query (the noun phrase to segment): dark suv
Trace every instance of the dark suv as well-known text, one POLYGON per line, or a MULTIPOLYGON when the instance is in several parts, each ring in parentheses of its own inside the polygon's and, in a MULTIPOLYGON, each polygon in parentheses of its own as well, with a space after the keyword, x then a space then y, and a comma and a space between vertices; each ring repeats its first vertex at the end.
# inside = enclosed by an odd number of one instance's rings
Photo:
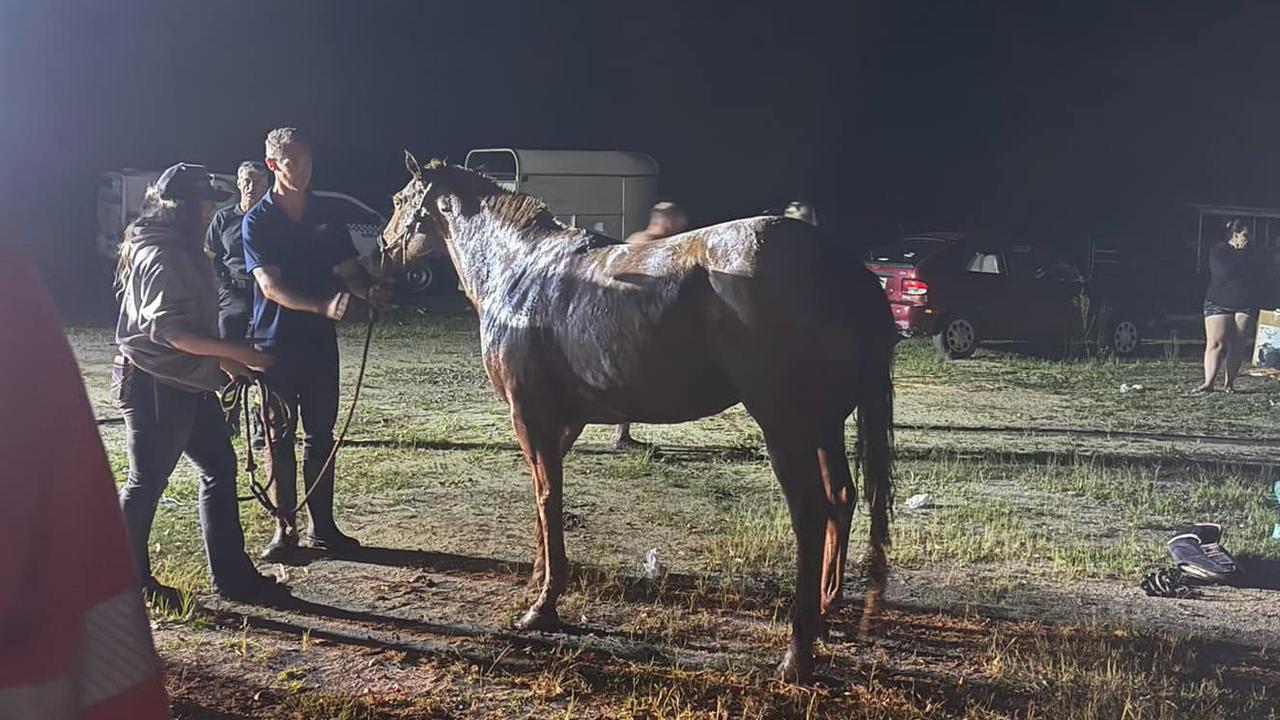
POLYGON ((1038 341, 1050 349, 1064 340, 1072 329, 1084 328, 1086 316, 1101 324, 1096 336, 1107 350, 1119 355, 1132 355, 1139 347, 1141 323, 1132 305, 1119 300, 1102 279, 1087 279, 1074 264, 1024 245, 1004 244, 955 233, 926 233, 904 237, 872 251, 865 263, 881 279, 899 331, 907 336, 930 335, 938 352, 948 359, 969 358, 983 339, 1038 341))

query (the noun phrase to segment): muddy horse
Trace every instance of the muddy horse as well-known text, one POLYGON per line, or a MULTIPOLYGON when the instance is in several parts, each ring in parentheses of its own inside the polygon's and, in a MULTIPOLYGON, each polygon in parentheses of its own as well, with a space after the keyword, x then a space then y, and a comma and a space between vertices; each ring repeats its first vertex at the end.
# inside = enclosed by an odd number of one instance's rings
POLYGON ((781 217, 758 217, 728 222, 642 245, 627 244, 558 222, 539 199, 509 192, 482 175, 435 160, 423 167, 406 151, 410 180, 394 199, 394 213, 383 235, 384 259, 411 263, 445 252, 453 260, 463 289, 479 316, 483 362, 492 385, 509 406, 512 425, 532 476, 536 505, 534 581, 542 587, 538 598, 517 625, 550 632, 562 627, 555 607, 568 582, 562 508, 562 460, 587 423, 678 423, 716 414, 740 402, 762 428, 772 467, 784 493, 797 542, 797 571, 790 646, 777 671, 782 678, 804 681, 812 677, 814 641, 840 602, 849 531, 857 495, 845 449, 845 420, 857 410, 857 450, 870 511, 869 588, 863 612, 864 627, 878 606, 887 574, 888 523, 891 504, 892 401, 891 364, 896 337, 889 307, 876 277, 809 224, 781 217))

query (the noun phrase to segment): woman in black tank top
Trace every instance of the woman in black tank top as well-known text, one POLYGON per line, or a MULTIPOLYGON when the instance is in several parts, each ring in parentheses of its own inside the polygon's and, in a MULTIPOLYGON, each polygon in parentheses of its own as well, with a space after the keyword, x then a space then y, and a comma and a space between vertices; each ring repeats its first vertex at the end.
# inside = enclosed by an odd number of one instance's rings
POLYGON ((1209 248, 1210 283, 1204 305, 1206 344, 1204 359, 1204 382, 1193 390, 1194 394, 1211 392, 1218 372, 1225 372, 1224 391, 1232 392, 1252 331, 1261 292, 1259 273, 1260 263, 1256 250, 1250 243, 1250 229, 1244 221, 1237 219, 1227 223, 1228 239, 1209 248))

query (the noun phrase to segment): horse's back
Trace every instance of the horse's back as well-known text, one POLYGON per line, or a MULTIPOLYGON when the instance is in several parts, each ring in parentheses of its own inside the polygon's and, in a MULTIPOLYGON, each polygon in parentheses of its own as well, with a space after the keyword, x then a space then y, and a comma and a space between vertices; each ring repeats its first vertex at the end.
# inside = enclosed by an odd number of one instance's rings
POLYGON ((855 372, 870 306, 885 303, 878 284, 861 265, 836 262, 825 240, 808 224, 776 217, 756 217, 724 223, 642 245, 595 247, 569 263, 542 325, 553 329, 563 366, 587 403, 632 419, 671 421, 712 412, 737 400, 735 388, 750 382, 743 373, 793 373, 799 379, 855 372), (668 416, 658 406, 675 411, 668 416))
POLYGON ((853 408, 865 372, 887 372, 895 339, 891 313, 878 281, 837 238, 823 237, 815 227, 787 218, 752 218, 708 239, 705 266, 715 305, 709 333, 716 338, 718 356, 746 394, 759 393, 756 404, 828 408, 821 413, 844 417, 853 408))

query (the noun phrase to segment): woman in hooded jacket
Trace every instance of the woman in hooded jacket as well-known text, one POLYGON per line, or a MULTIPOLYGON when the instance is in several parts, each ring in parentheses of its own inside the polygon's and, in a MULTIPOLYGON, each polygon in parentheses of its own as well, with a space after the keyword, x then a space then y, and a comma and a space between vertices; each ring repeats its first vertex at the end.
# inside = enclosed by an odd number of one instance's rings
POLYGON ((115 338, 120 352, 113 363, 113 398, 124 416, 129 466, 127 483, 120 489, 120 501, 131 549, 148 601, 175 607, 181 599, 177 591, 160 583, 151 573, 148 551, 149 536, 159 500, 180 457, 185 454, 199 475, 198 510, 213 591, 236 601, 268 601, 286 591, 272 579, 259 573, 245 552, 236 491, 237 463, 216 393, 228 376, 249 377, 253 368, 269 367, 272 358, 242 343, 219 339, 218 323, 219 301, 210 259, 203 250, 204 233, 216 203, 230 195, 214 187, 205 166, 180 163, 167 169, 148 191, 140 216, 125 230, 117 271, 120 312, 115 338))

